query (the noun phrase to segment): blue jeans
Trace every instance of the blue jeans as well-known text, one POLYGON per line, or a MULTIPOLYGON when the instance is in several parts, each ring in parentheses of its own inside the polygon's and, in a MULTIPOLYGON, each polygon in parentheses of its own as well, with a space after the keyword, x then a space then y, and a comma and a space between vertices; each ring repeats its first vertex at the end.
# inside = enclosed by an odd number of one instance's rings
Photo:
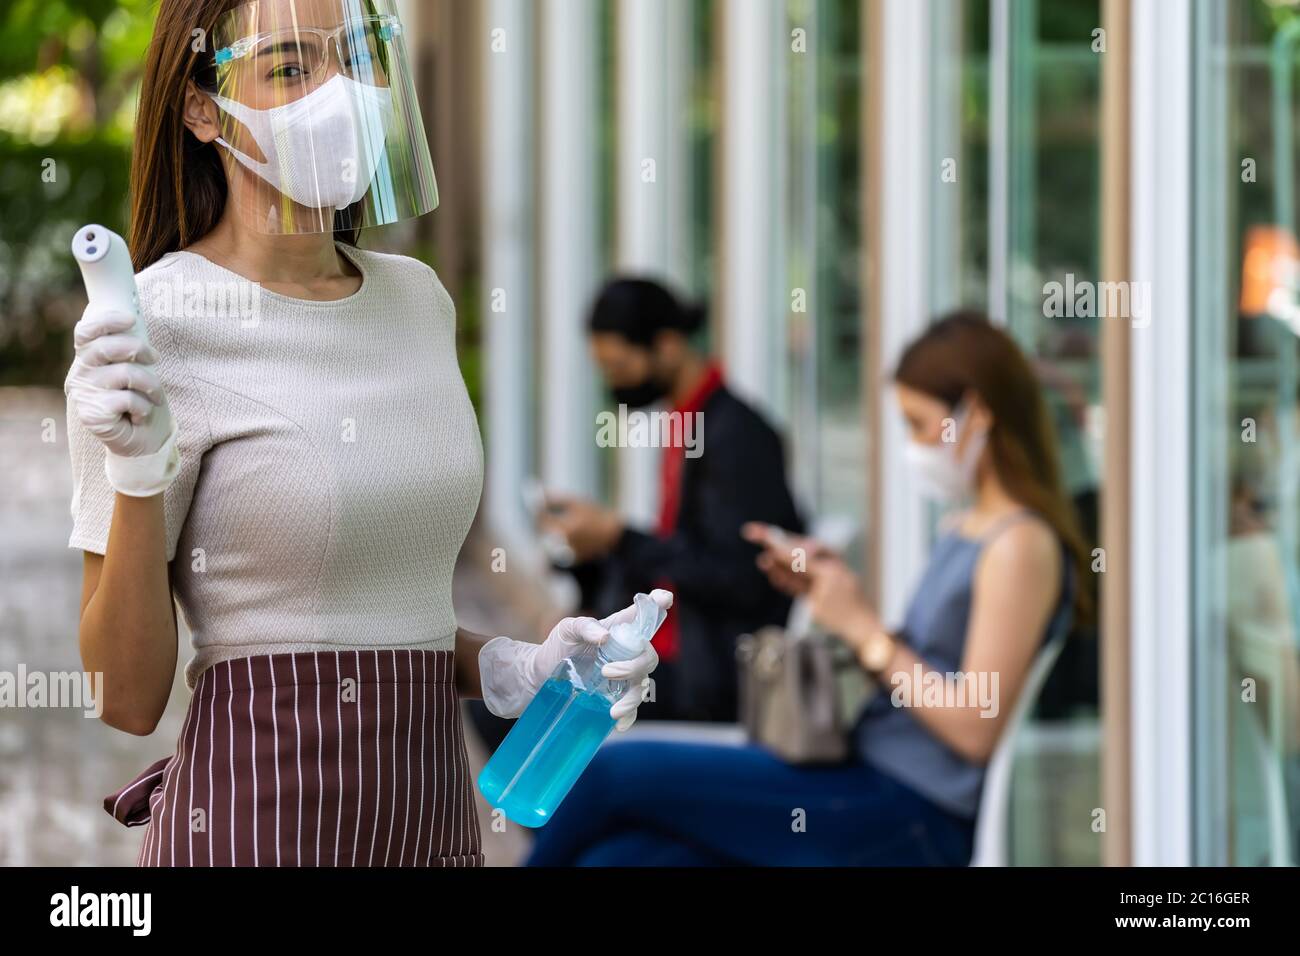
POLYGON ((973 843, 974 822, 952 815, 873 767, 857 762, 827 767, 791 767, 757 746, 738 747, 658 741, 616 741, 602 748, 548 823, 540 829, 527 866, 855 866, 968 865, 973 843))

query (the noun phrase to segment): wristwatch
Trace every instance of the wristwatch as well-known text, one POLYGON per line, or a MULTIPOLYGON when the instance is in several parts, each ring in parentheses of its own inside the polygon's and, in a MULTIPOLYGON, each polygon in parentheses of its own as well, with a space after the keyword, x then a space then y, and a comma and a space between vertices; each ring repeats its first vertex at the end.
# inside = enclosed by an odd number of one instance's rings
POLYGON ((859 649, 858 658, 865 670, 873 677, 880 677, 895 655, 898 642, 891 634, 883 629, 878 628, 870 633, 859 649))

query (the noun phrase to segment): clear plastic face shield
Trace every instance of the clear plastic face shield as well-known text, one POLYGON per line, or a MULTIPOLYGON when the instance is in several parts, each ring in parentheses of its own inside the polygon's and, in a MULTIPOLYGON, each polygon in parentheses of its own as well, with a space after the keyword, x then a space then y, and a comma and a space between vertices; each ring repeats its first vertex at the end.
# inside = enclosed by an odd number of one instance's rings
POLYGON ((216 144, 233 158, 232 195, 261 231, 276 234, 320 233, 389 223, 426 214, 437 206, 437 186, 404 43, 402 26, 392 0, 258 0, 230 10, 215 26, 211 46, 216 88, 209 91, 219 109, 221 135, 216 144))

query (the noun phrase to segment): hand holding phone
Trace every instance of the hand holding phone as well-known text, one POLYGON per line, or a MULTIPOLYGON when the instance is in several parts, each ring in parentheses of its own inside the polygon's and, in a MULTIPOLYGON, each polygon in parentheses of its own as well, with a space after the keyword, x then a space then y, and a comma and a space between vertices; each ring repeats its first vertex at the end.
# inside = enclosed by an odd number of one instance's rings
POLYGON ((811 579, 807 572, 813 561, 824 556, 833 556, 833 551, 814 539, 795 534, 771 524, 759 522, 748 522, 741 528, 741 536, 762 548, 755 561, 775 588, 793 597, 805 594, 811 586, 811 579))
POLYGON ((541 532, 541 545, 551 563, 560 568, 571 568, 575 562, 575 554, 562 533, 555 529, 545 528, 546 519, 562 515, 566 509, 563 504, 550 499, 540 481, 535 478, 529 478, 524 483, 522 491, 525 506, 534 524, 541 532))

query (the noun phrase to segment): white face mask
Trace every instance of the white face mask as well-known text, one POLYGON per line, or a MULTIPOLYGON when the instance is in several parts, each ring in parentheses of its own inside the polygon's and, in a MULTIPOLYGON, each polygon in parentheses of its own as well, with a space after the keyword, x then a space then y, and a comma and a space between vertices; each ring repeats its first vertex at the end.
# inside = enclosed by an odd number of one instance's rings
POLYGON ((296 203, 315 209, 342 209, 360 200, 368 190, 379 160, 385 150, 389 116, 393 110, 390 89, 367 85, 338 74, 304 97, 276 108, 257 110, 216 94, 212 98, 223 110, 244 124, 268 162, 258 162, 219 137, 216 142, 227 149, 239 162, 296 203))
MULTIPOLYGON (((957 450, 957 441, 925 444, 909 439, 904 450, 904 460, 920 482, 924 493, 945 502, 958 501, 970 495, 973 490, 977 464, 987 442, 987 432, 981 431, 967 438, 965 449, 959 457, 957 450)), ((962 432, 967 415, 959 411, 955 417, 962 432)))

